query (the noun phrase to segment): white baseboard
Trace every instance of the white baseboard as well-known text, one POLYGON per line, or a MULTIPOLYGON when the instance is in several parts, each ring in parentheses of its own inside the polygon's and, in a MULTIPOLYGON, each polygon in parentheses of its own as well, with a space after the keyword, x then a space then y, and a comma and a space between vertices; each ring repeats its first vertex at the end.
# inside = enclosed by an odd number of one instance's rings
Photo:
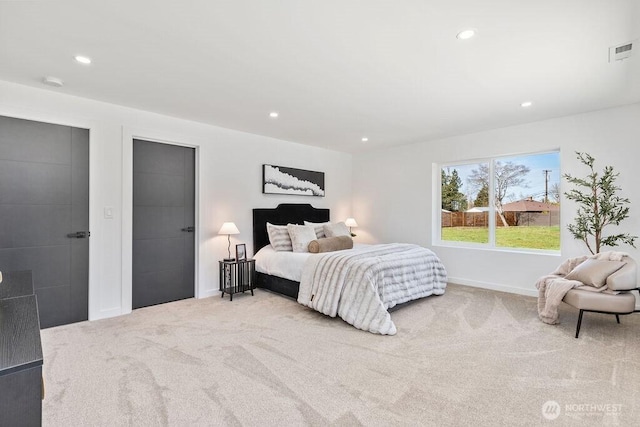
MULTIPOLYGON (((511 293, 528 296, 537 297, 538 293, 536 289, 526 289, 510 286, 484 282, 470 280, 461 278, 449 277, 447 282, 454 284, 498 291, 511 293)), ((636 297, 637 301, 635 310, 640 310, 640 300, 636 297)))
POLYGON ((210 297, 215 296, 220 294, 220 290, 218 289, 207 289, 209 290, 204 290, 200 292, 197 298, 197 299, 201 299, 210 297))
POLYGON ((479 288, 524 295, 529 296, 537 297, 537 289, 525 289, 517 287, 505 285, 486 282, 477 281, 466 279, 453 277, 449 277, 448 280, 449 283, 479 288))
POLYGON ((91 315, 88 320, 91 321, 110 318, 130 313, 131 312, 124 313, 121 307, 115 307, 113 308, 100 310, 96 315, 91 315))
MULTIPOLYGON (((104 319, 130 314, 132 310, 125 311, 120 307, 112 307, 114 308, 100 310, 99 312, 94 315, 90 315, 88 320, 92 321, 104 319)), ((215 296, 219 296, 220 291, 217 289, 211 289, 202 292, 197 299, 200 299, 215 296)))

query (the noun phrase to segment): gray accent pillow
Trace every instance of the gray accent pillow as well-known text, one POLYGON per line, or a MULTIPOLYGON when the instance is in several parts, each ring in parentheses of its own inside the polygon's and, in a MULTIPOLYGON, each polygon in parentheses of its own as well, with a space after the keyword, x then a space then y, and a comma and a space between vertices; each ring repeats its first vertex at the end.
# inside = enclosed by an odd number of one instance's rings
POLYGON ((270 242, 272 247, 277 251, 293 251, 291 238, 290 238, 287 226, 283 225, 274 225, 267 222, 267 230, 269 237, 270 242))
POLYGON ((324 229, 324 225, 329 225, 330 223, 331 222, 315 223, 307 221, 304 221, 304 225, 309 225, 313 226, 316 234, 316 238, 320 239, 326 237, 325 234, 324 229))
POLYGON ((599 260, 590 258, 586 260, 574 268, 570 273, 565 276, 565 279, 579 281, 586 285, 598 288, 603 286, 609 276, 624 266, 626 262, 620 261, 599 260))
POLYGON ((347 236, 352 237, 347 226, 346 226, 344 222, 340 222, 333 224, 327 224, 323 226, 325 236, 330 237, 347 236))
POLYGON ((299 225, 292 224, 288 224, 287 227, 289 235, 291 239, 293 252, 308 252, 308 246, 310 242, 316 239, 316 233, 313 226, 299 225))
POLYGON ((308 246, 308 251, 312 253, 318 253, 329 252, 348 249, 353 249, 353 239, 349 236, 339 236, 335 237, 323 238, 311 241, 308 246))

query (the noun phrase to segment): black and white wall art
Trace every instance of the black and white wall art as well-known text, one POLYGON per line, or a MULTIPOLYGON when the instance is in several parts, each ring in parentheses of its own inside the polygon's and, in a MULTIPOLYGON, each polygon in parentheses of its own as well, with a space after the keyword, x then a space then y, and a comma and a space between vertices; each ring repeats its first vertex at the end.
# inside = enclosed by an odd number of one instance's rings
POLYGON ((324 172, 320 172, 263 164, 263 193, 268 194, 279 194, 300 195, 317 196, 324 197, 325 191, 324 172))

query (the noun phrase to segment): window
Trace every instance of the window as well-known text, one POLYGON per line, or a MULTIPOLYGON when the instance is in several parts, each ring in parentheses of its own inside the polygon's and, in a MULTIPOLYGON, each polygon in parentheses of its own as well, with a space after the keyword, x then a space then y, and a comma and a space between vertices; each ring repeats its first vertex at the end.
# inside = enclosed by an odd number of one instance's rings
POLYGON ((479 161, 440 165, 440 196, 441 214, 439 219, 440 241, 457 245, 546 250, 560 250, 560 152, 553 152, 494 158, 479 161))

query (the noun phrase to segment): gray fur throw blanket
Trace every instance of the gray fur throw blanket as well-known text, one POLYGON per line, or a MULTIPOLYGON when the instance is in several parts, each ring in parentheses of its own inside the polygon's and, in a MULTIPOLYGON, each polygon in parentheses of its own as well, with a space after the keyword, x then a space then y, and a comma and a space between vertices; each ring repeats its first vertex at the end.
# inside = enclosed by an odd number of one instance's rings
POLYGON ((304 263, 297 302, 332 317, 338 315, 348 323, 359 329, 383 335, 395 335, 397 330, 387 310, 395 305, 431 295, 443 295, 446 289, 447 274, 443 264, 431 250, 416 245, 415 244, 389 244, 362 246, 350 250, 314 255, 304 263))

